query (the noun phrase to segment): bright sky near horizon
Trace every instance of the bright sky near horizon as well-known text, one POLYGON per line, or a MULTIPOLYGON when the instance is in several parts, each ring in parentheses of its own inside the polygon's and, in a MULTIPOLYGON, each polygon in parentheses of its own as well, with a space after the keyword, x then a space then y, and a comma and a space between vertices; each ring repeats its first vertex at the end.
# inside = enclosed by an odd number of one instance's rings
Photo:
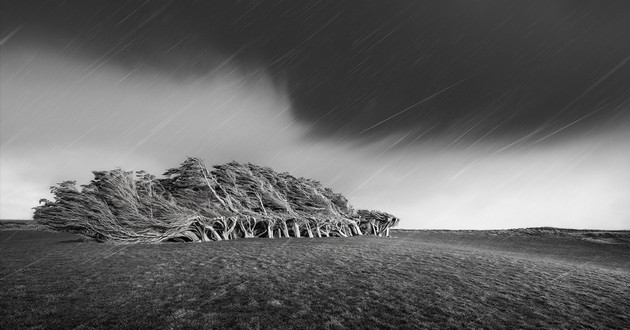
POLYGON ((130 1, 119 4, 72 0, 58 5, 35 1, 24 4, 3 4, 0 54, 0 219, 28 219, 40 198, 49 198, 48 187, 63 180, 90 181, 92 170, 114 169, 143 170, 159 175, 190 156, 201 157, 209 165, 232 161, 248 162, 315 179, 345 195, 355 207, 383 210, 401 218, 401 228, 492 229, 543 226, 630 230, 630 44, 630 23, 613 13, 630 9, 627 3, 614 1, 606 6, 575 1, 533 1, 529 3, 450 0, 427 6, 404 0, 358 8, 357 1, 264 4, 259 2, 197 4, 192 2, 130 1))

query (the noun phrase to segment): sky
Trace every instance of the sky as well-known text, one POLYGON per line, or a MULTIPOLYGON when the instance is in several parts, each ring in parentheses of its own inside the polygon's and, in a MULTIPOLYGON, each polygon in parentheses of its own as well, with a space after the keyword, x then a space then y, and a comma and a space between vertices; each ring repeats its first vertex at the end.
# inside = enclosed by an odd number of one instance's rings
POLYGON ((49 187, 66 179, 89 183, 92 170, 114 169, 143 170, 159 175, 191 156, 204 159, 208 166, 233 161, 248 162, 314 179, 345 195, 356 208, 379 209, 400 217, 402 229, 498 229, 546 226, 595 229, 630 229, 630 42, 630 1, 533 0, 347 1, 9 1, 1 0, 0 31, 0 219, 29 219, 40 198, 50 198, 49 187))

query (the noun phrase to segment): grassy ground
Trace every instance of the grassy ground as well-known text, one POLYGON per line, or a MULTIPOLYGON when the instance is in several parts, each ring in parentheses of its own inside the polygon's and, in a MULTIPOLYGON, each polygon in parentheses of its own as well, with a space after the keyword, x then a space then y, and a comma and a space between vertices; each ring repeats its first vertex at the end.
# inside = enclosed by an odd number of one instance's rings
POLYGON ((630 328, 630 244, 596 242, 573 236, 557 237, 480 232, 393 232, 394 238, 361 237, 308 239, 258 239, 202 243, 175 243, 148 245, 114 245, 84 242, 72 235, 22 230, 0 232, 0 328, 80 328, 310 328, 315 329, 370 328, 375 329, 398 328, 630 328))
POLYGON ((0 231, 11 230, 46 230, 46 228, 42 226, 37 224, 34 220, 0 220, 0 231))

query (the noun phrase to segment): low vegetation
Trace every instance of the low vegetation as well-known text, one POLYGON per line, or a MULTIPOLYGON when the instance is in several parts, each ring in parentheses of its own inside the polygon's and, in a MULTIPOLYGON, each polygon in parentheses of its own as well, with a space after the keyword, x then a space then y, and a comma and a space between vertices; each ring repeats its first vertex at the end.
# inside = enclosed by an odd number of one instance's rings
POLYGON ((229 328, 242 329, 394 329, 405 328, 566 329, 593 328, 630 329, 630 262, 630 244, 596 242, 573 236, 555 236, 508 232, 393 231, 389 239, 371 236, 335 237, 316 239, 231 240, 204 244, 98 244, 70 234, 21 230, 0 232, 0 329, 145 329, 229 328))
POLYGON ((143 171, 129 172, 119 169, 108 171, 93 171, 95 178, 88 184, 77 189, 75 181, 65 181, 51 188, 54 200, 40 200, 41 205, 35 208, 34 219, 40 224, 53 230, 73 233, 105 242, 109 242, 218 241, 242 238, 267 237, 346 237, 358 235, 388 236, 390 228, 397 225, 399 220, 391 214, 379 211, 355 210, 344 196, 322 186, 319 182, 309 179, 294 177, 287 173, 277 173, 269 168, 248 164, 231 163, 214 166, 214 170, 208 171, 203 161, 197 158, 188 158, 180 167, 167 170, 161 180, 143 171))

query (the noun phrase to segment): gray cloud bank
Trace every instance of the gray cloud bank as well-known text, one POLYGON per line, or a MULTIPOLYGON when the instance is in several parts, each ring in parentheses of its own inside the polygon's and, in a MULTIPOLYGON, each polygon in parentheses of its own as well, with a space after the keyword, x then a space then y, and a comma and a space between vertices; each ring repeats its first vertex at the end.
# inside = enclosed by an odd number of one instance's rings
POLYGON ((445 137, 452 140, 464 136, 465 141, 499 138, 515 140, 525 137, 530 142, 569 138, 593 128, 606 129, 613 123, 626 119, 630 93, 630 25, 630 1, 498 1, 452 0, 427 2, 403 1, 89 1, 3 1, 3 31, 21 28, 18 34, 45 43, 50 36, 64 39, 70 49, 92 60, 106 60, 131 70, 143 66, 182 79, 207 75, 222 67, 226 58, 238 63, 239 70, 249 72, 268 71, 276 83, 286 87, 294 116, 308 127, 314 136, 344 139, 368 139, 381 137, 394 132, 411 132, 405 142, 445 137))

